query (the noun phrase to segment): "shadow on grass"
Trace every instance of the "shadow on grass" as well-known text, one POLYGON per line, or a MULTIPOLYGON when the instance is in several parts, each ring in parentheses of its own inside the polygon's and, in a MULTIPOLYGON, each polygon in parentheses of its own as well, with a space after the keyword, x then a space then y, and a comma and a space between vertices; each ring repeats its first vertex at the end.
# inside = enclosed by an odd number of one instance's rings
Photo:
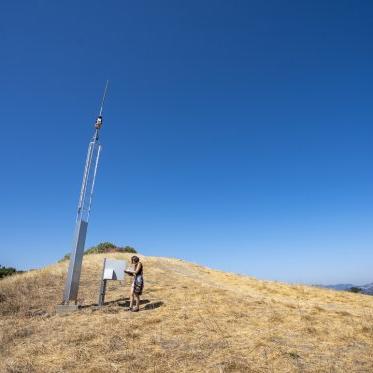
MULTIPOLYGON (((155 302, 146 304, 142 310, 152 310, 160 307, 165 304, 163 303, 165 302, 160 301, 155 302)), ((141 301, 140 302, 141 304, 141 301)))
MULTIPOLYGON (((152 310, 160 307, 165 303, 161 301, 151 302, 150 300, 146 299, 140 299, 140 306, 145 305, 144 307, 140 309, 140 311, 147 310, 152 310)), ((130 302, 129 298, 121 298, 111 301, 105 302, 103 307, 107 306, 116 305, 120 307, 127 308, 129 307, 130 303, 130 302)), ((89 308, 96 308, 98 307, 97 302, 96 304, 82 305, 80 308, 84 309, 89 308)))

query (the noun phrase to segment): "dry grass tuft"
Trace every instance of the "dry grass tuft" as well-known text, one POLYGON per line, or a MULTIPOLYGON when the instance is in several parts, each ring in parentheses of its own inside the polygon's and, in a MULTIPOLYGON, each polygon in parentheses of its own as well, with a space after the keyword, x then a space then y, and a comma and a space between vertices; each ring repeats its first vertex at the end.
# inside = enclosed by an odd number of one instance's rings
POLYGON ((78 312, 64 316, 55 315, 55 306, 61 299, 67 267, 66 262, 40 270, 13 276, 0 281, 0 372, 60 372, 241 372, 373 372, 373 297, 357 294, 343 293, 297 285, 287 285, 276 282, 259 281, 253 278, 216 271, 176 259, 143 257, 146 285, 140 312, 135 314, 127 312, 129 283, 111 283, 108 289, 107 304, 102 310, 96 310, 91 306, 96 303, 103 256, 129 259, 127 254, 99 254, 85 257, 79 298, 85 307, 78 312))

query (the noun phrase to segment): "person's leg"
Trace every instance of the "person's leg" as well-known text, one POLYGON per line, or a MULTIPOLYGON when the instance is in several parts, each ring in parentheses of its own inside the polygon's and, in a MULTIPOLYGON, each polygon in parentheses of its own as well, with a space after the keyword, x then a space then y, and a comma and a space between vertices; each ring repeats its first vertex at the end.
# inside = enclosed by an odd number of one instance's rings
POLYGON ((130 304, 129 308, 132 309, 134 300, 134 293, 133 288, 131 288, 130 297, 130 304))
POLYGON ((134 309, 137 311, 139 310, 140 304, 140 295, 139 295, 135 293, 134 292, 136 303, 136 305, 134 309))

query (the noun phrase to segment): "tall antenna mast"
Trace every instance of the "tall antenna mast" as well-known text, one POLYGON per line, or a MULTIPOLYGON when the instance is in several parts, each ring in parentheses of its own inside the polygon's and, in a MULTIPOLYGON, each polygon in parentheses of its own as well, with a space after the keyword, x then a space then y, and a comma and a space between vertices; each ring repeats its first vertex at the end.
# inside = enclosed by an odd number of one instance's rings
POLYGON ((106 82, 106 83, 103 96, 102 98, 101 105, 99 113, 99 117, 101 117, 102 116, 103 108, 107 92, 109 81, 108 79, 106 82))
POLYGON ((98 116, 94 126, 95 130, 94 135, 88 146, 88 151, 83 176, 77 212, 75 228, 75 232, 73 244, 63 298, 63 305, 58 306, 58 310, 65 312, 69 309, 76 309, 80 278, 82 262, 88 225, 93 193, 99 158, 102 147, 99 142, 99 132, 102 126, 103 120, 102 116, 104 104, 107 92, 109 81, 106 81, 105 87, 98 116), (72 305, 68 303, 73 302, 75 303, 72 305))

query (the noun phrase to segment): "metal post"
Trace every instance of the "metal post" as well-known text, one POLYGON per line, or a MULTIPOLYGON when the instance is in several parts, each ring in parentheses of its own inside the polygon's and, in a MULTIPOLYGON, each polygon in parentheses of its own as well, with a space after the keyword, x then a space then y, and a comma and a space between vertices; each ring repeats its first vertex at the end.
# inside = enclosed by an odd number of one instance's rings
POLYGON ((104 258, 103 269, 100 284, 100 288, 98 301, 98 305, 99 307, 104 305, 105 296, 106 290, 106 284, 107 280, 104 279, 104 275, 106 263, 106 258, 104 258))
POLYGON ((81 220, 76 222, 76 229, 73 250, 71 255, 67 278, 66 283, 64 295, 64 303, 67 303, 72 300, 76 303, 77 299, 80 278, 82 262, 84 250, 87 231, 88 226, 88 222, 81 220))
POLYGON ((100 307, 104 305, 105 299, 106 290, 107 280, 105 279, 103 279, 101 280, 100 291, 98 303, 99 308, 100 307))
MULTIPOLYGON (((102 125, 102 112, 107 90, 108 82, 106 82, 105 90, 101 104, 100 112, 95 124, 95 131, 92 139, 88 147, 88 151, 84 170, 77 215, 75 233, 68 271, 63 298, 63 304, 68 306, 70 302, 77 303, 77 299, 80 279, 81 269, 90 212, 94 187, 101 147, 99 143, 99 131, 102 125)), ((60 305, 59 309, 64 309, 60 305)))

